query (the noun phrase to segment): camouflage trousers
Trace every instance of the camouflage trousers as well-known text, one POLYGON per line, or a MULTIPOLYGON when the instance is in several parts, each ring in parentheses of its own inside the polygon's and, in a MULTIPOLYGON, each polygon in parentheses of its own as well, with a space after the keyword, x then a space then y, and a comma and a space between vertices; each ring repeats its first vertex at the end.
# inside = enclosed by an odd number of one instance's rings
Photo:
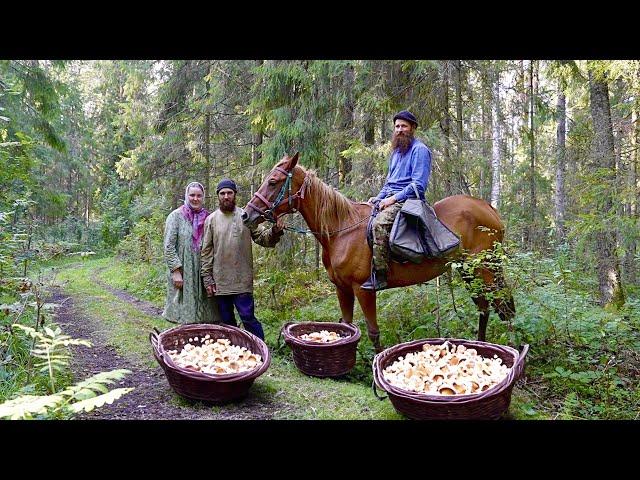
POLYGON ((391 229, 397 215, 402 208, 403 203, 397 202, 378 213, 374 220, 372 228, 373 232, 373 257, 374 265, 377 270, 388 270, 388 267, 390 258, 388 245, 391 229))

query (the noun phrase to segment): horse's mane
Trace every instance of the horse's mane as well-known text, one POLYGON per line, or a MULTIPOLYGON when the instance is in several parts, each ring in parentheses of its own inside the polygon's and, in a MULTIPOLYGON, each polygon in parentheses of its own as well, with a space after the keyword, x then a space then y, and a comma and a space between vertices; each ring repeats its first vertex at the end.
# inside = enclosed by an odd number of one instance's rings
POLYGON ((313 195, 316 200, 314 216, 319 223, 319 231, 324 234, 328 234, 330 231, 348 226, 347 222, 351 223, 355 223, 359 220, 357 209, 355 208, 356 202, 353 202, 338 191, 325 183, 317 177, 316 172, 312 170, 307 170, 300 166, 310 180, 307 188, 308 194, 313 195))

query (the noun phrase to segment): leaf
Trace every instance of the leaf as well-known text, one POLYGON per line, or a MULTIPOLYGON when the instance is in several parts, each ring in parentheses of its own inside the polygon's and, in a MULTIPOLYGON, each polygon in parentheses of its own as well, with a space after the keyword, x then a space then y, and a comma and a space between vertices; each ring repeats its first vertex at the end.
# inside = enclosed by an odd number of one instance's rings
POLYGON ((64 399, 63 395, 57 394, 44 396, 24 395, 0 404, 0 418, 23 419, 32 418, 33 414, 46 414, 49 409, 61 403, 64 399))
POLYGON ((112 404, 116 400, 133 390, 133 388, 119 388, 102 395, 77 402, 70 405, 71 410, 77 413, 84 411, 88 412, 107 403, 112 404))
POLYGON ((74 394, 74 399, 79 400, 84 400, 95 397, 96 393, 92 390, 90 389, 84 388, 74 394))

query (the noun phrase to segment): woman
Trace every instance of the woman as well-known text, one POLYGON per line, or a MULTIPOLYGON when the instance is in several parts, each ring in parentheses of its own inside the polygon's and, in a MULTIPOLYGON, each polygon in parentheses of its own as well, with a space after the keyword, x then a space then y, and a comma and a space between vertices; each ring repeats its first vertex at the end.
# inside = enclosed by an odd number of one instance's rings
POLYGON ((204 229, 204 223, 209 213, 203 206, 205 194, 204 187, 198 182, 192 182, 187 185, 185 192, 184 204, 170 213, 165 221, 164 246, 164 257, 169 268, 167 290, 167 298, 162 316, 169 321, 176 323, 218 323, 220 320, 215 298, 208 298, 202 281, 200 277, 200 256, 201 240, 204 229))

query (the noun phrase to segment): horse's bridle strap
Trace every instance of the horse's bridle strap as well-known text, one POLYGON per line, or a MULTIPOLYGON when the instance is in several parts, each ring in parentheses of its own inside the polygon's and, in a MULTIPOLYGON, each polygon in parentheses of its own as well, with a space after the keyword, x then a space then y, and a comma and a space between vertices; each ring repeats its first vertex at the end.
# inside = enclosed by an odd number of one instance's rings
POLYGON ((287 176, 287 178, 274 202, 271 202, 260 193, 256 192, 253 194, 267 207, 266 211, 256 206, 252 203, 248 203, 248 206, 255 210, 268 220, 274 221, 273 215, 273 211, 285 201, 284 196, 288 186, 289 194, 286 200, 294 211, 299 209, 292 205, 294 201, 304 199, 305 190, 311 178, 306 175, 303 182, 299 190, 295 193, 291 195, 291 187, 292 173, 278 166, 273 169, 280 172, 287 176))

